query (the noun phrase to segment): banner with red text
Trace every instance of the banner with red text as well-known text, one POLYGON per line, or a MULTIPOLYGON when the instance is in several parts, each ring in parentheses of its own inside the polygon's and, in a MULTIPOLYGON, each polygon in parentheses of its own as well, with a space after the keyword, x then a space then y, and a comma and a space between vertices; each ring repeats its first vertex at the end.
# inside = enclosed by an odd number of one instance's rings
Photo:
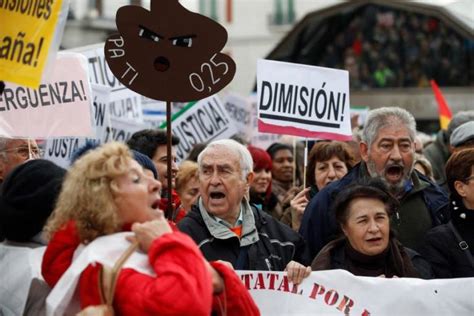
POLYGON ((357 277, 344 270, 315 271, 298 286, 288 282, 285 272, 253 271, 237 271, 242 281, 253 297, 263 316, 316 315, 359 315, 363 316, 374 315, 472 315, 474 308, 474 278, 426 280, 410 278, 397 278, 389 279, 383 278, 357 277))
POLYGON ((87 61, 81 54, 59 53, 54 64, 54 68, 50 77, 39 85, 39 89, 35 89, 14 85, 8 85, 0 96, 0 135, 10 137, 31 137, 40 138, 70 136, 88 136, 92 135, 91 119, 90 115, 91 91, 88 78, 87 61))

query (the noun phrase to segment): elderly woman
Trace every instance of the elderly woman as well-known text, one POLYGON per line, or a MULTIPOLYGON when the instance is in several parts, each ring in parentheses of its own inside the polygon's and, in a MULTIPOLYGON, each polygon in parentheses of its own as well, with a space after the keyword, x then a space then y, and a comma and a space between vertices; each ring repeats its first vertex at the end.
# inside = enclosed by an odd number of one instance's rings
POLYGON ((327 244, 316 256, 311 265, 312 271, 335 269, 343 269, 359 276, 384 276, 388 278, 397 277, 416 277, 431 278, 431 271, 429 265, 415 252, 402 246, 394 237, 390 230, 389 218, 394 209, 399 203, 386 192, 382 185, 377 183, 370 183, 366 185, 357 185, 351 186, 340 192, 336 199, 334 207, 336 219, 343 233, 342 237, 327 244))
POLYGON ((125 239, 137 242, 143 253, 135 251, 119 272, 113 298, 113 308, 117 314, 130 315, 190 314, 209 315, 212 311, 213 297, 224 306, 235 306, 229 299, 231 293, 240 299, 244 314, 247 308, 253 308, 253 302, 239 280, 231 270, 219 263, 208 264, 193 241, 185 235, 172 229, 158 208, 160 201, 160 182, 145 173, 142 167, 135 161, 126 145, 118 143, 109 143, 89 152, 76 161, 66 176, 55 210, 46 227, 50 241, 43 259, 42 273, 48 285, 56 287, 48 299, 49 311, 57 314, 78 312, 60 295, 74 290, 76 284, 67 282, 78 278, 78 291, 81 308, 103 304, 100 281, 103 265, 113 266, 110 262, 114 254, 121 253, 128 247, 125 239), (132 229, 133 233, 115 234, 132 229))
POLYGON ((420 253, 431 263, 436 277, 441 278, 474 277, 474 262, 473 258, 474 252, 474 148, 460 150, 452 154, 446 165, 446 169, 447 183, 451 194, 450 199, 451 221, 447 224, 441 225, 434 228, 427 233, 424 243, 420 249, 420 253))
POLYGON ((282 221, 290 226, 295 230, 299 229, 304 212, 309 200, 328 184, 338 180, 347 174, 354 164, 354 158, 349 147, 346 143, 335 141, 322 141, 315 144, 311 150, 309 156, 306 177, 306 182, 308 187, 298 193, 285 201, 291 205, 287 207, 286 205, 282 221))
POLYGON ((176 180, 176 185, 175 189, 179 196, 181 201, 181 205, 184 210, 186 214, 191 210, 191 206, 196 202, 199 196, 199 188, 198 165, 196 162, 186 160, 180 164, 179 169, 176 180))

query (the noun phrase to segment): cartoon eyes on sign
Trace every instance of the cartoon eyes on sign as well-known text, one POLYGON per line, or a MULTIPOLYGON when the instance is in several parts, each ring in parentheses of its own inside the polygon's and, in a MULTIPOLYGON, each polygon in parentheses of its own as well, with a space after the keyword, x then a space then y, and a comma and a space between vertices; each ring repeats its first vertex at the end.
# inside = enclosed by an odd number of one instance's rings
POLYGON ((110 68, 119 81, 132 90, 147 97, 163 101, 186 102, 205 98, 216 93, 226 86, 234 77, 236 67, 232 58, 220 52, 223 48, 227 40, 227 32, 220 24, 204 16, 188 11, 176 0, 151 0, 151 12, 139 6, 124 6, 119 9, 116 16, 116 22, 119 33, 111 36, 107 39, 105 46, 105 57, 110 68))

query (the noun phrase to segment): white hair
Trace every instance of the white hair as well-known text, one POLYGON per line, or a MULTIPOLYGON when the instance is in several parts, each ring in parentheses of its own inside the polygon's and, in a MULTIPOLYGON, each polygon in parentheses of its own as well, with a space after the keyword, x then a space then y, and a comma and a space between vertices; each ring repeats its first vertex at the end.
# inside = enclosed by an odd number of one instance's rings
POLYGON ((219 147, 223 147, 229 151, 233 152, 235 154, 239 157, 242 179, 245 180, 250 172, 252 172, 253 168, 253 160, 251 155, 247 148, 241 144, 234 140, 230 139, 223 139, 221 140, 217 140, 212 142, 208 144, 204 150, 200 153, 197 159, 197 161, 200 171, 202 168, 202 158, 210 149, 219 147))
POLYGON ((391 126, 395 124, 401 124, 405 125, 409 132, 410 139, 414 142, 416 135, 416 122, 412 114, 405 110, 399 107, 384 107, 376 109, 370 111, 365 125, 363 131, 362 136, 362 140, 366 143, 369 148, 378 136, 379 130, 385 127, 391 126))

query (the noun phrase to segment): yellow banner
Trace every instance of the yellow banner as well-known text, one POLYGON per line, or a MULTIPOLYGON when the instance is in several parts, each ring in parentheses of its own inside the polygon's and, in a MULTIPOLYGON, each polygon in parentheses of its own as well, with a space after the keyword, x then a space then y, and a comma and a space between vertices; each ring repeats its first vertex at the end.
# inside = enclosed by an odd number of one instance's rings
POLYGON ((43 70, 47 61, 49 51, 55 32, 55 28, 61 8, 62 0, 0 0, 0 80, 4 80, 33 88, 38 88, 42 75, 43 70))

